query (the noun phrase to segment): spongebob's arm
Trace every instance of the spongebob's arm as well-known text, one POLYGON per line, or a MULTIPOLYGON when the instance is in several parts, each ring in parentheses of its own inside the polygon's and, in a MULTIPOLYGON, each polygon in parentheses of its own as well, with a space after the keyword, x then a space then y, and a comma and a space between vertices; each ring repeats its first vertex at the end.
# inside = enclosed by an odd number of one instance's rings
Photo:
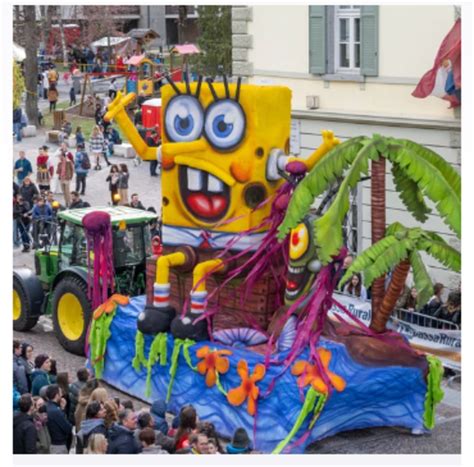
POLYGON ((297 161, 302 161, 306 166, 308 173, 324 155, 335 146, 341 142, 338 138, 334 137, 334 133, 330 130, 322 130, 323 143, 306 159, 294 157, 290 157, 287 162, 297 161))
POLYGON ((148 146, 139 133, 133 123, 130 119, 125 109, 136 97, 135 93, 130 93, 125 96, 120 92, 118 92, 116 97, 108 107, 108 111, 103 118, 107 121, 114 119, 133 147, 138 155, 144 160, 156 160, 157 156, 157 148, 148 146))

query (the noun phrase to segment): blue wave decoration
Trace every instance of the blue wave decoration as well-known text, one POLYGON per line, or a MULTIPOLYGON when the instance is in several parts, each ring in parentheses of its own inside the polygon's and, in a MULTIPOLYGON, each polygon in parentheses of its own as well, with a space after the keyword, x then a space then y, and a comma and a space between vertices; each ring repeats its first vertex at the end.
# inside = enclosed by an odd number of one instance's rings
MULTIPOLYGON (((333 352, 329 369, 344 378, 347 384, 345 390, 339 393, 335 391, 329 398, 310 434, 303 444, 294 448, 291 453, 300 453, 312 442, 347 430, 383 426, 399 426, 411 429, 423 429, 423 419, 426 384, 420 369, 394 366, 377 368, 361 365, 352 359, 344 345, 322 338, 319 344, 333 352)), ((152 370, 151 397, 145 398, 146 368, 136 373, 131 364, 135 351, 136 322, 138 314, 145 308, 145 296, 131 298, 129 305, 118 307, 110 328, 111 334, 107 346, 103 379, 110 384, 125 392, 150 402, 166 397, 169 380, 170 360, 166 366, 155 365, 152 370)), ((205 378, 190 367, 181 353, 169 405, 170 409, 177 413, 182 405, 193 403, 202 421, 211 421, 222 435, 231 437, 236 428, 243 426, 252 437, 254 419, 247 412, 246 402, 237 408, 231 405, 217 387, 209 388, 205 385, 205 378)), ((305 395, 297 388, 297 379, 288 368, 277 380, 273 390, 267 397, 259 398, 254 448, 265 453, 271 453, 282 439, 290 432, 301 410, 305 395)), ((196 350, 205 345, 218 349, 229 349, 234 353, 229 357, 230 367, 228 372, 220 376, 220 382, 226 391, 241 384, 241 380, 236 371, 238 361, 243 358, 248 362, 250 374, 257 363, 263 363, 263 356, 244 348, 229 347, 216 342, 201 342, 189 347, 193 367, 197 364, 196 350)), ((272 365, 268 369, 264 379, 257 383, 263 396, 273 379, 283 371, 281 366, 272 365)), ((296 441, 309 428, 309 416, 292 441, 296 441)), ((145 355, 147 357, 153 336, 145 336, 145 355)), ((173 351, 173 337, 168 334, 168 357, 173 351)), ((307 349, 298 358, 308 359, 307 349)), ((284 351, 278 357, 284 357, 284 351)))

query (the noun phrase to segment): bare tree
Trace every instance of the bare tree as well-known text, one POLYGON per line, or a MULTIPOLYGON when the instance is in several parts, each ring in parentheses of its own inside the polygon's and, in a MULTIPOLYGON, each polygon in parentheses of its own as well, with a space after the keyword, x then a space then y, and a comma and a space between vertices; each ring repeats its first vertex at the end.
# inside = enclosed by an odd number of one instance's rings
POLYGON ((38 118, 38 97, 36 92, 37 88, 38 71, 37 54, 39 37, 36 19, 36 6, 23 6, 24 18, 24 38, 26 57, 24 62, 25 66, 26 103, 25 107, 26 113, 30 122, 35 125, 39 125, 38 118))

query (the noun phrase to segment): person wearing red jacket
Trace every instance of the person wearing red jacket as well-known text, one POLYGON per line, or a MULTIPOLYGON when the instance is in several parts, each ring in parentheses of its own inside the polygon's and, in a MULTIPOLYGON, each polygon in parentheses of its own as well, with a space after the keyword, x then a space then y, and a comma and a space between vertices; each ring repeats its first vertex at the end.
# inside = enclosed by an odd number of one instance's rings
POLYGON ((50 189, 51 178, 53 177, 54 173, 54 166, 52 163, 48 154, 48 146, 43 146, 39 148, 39 155, 37 156, 36 163, 37 175, 36 179, 40 192, 49 191, 50 189))

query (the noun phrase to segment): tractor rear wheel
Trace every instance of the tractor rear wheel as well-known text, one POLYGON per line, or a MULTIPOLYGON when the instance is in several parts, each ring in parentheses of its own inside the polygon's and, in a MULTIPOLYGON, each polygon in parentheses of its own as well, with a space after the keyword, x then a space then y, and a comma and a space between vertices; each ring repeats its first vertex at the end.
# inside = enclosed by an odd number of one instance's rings
POLYGON ((31 308, 32 299, 28 296, 29 290, 22 281, 20 277, 13 276, 13 327, 15 331, 28 331, 34 327, 37 323, 39 316, 31 316, 33 310, 31 308))
POLYGON ((79 355, 85 355, 85 346, 87 333, 92 314, 91 305, 87 296, 87 285, 84 280, 76 276, 67 276, 60 280, 54 289, 52 297, 52 312, 54 331, 61 345, 69 352, 79 355))

